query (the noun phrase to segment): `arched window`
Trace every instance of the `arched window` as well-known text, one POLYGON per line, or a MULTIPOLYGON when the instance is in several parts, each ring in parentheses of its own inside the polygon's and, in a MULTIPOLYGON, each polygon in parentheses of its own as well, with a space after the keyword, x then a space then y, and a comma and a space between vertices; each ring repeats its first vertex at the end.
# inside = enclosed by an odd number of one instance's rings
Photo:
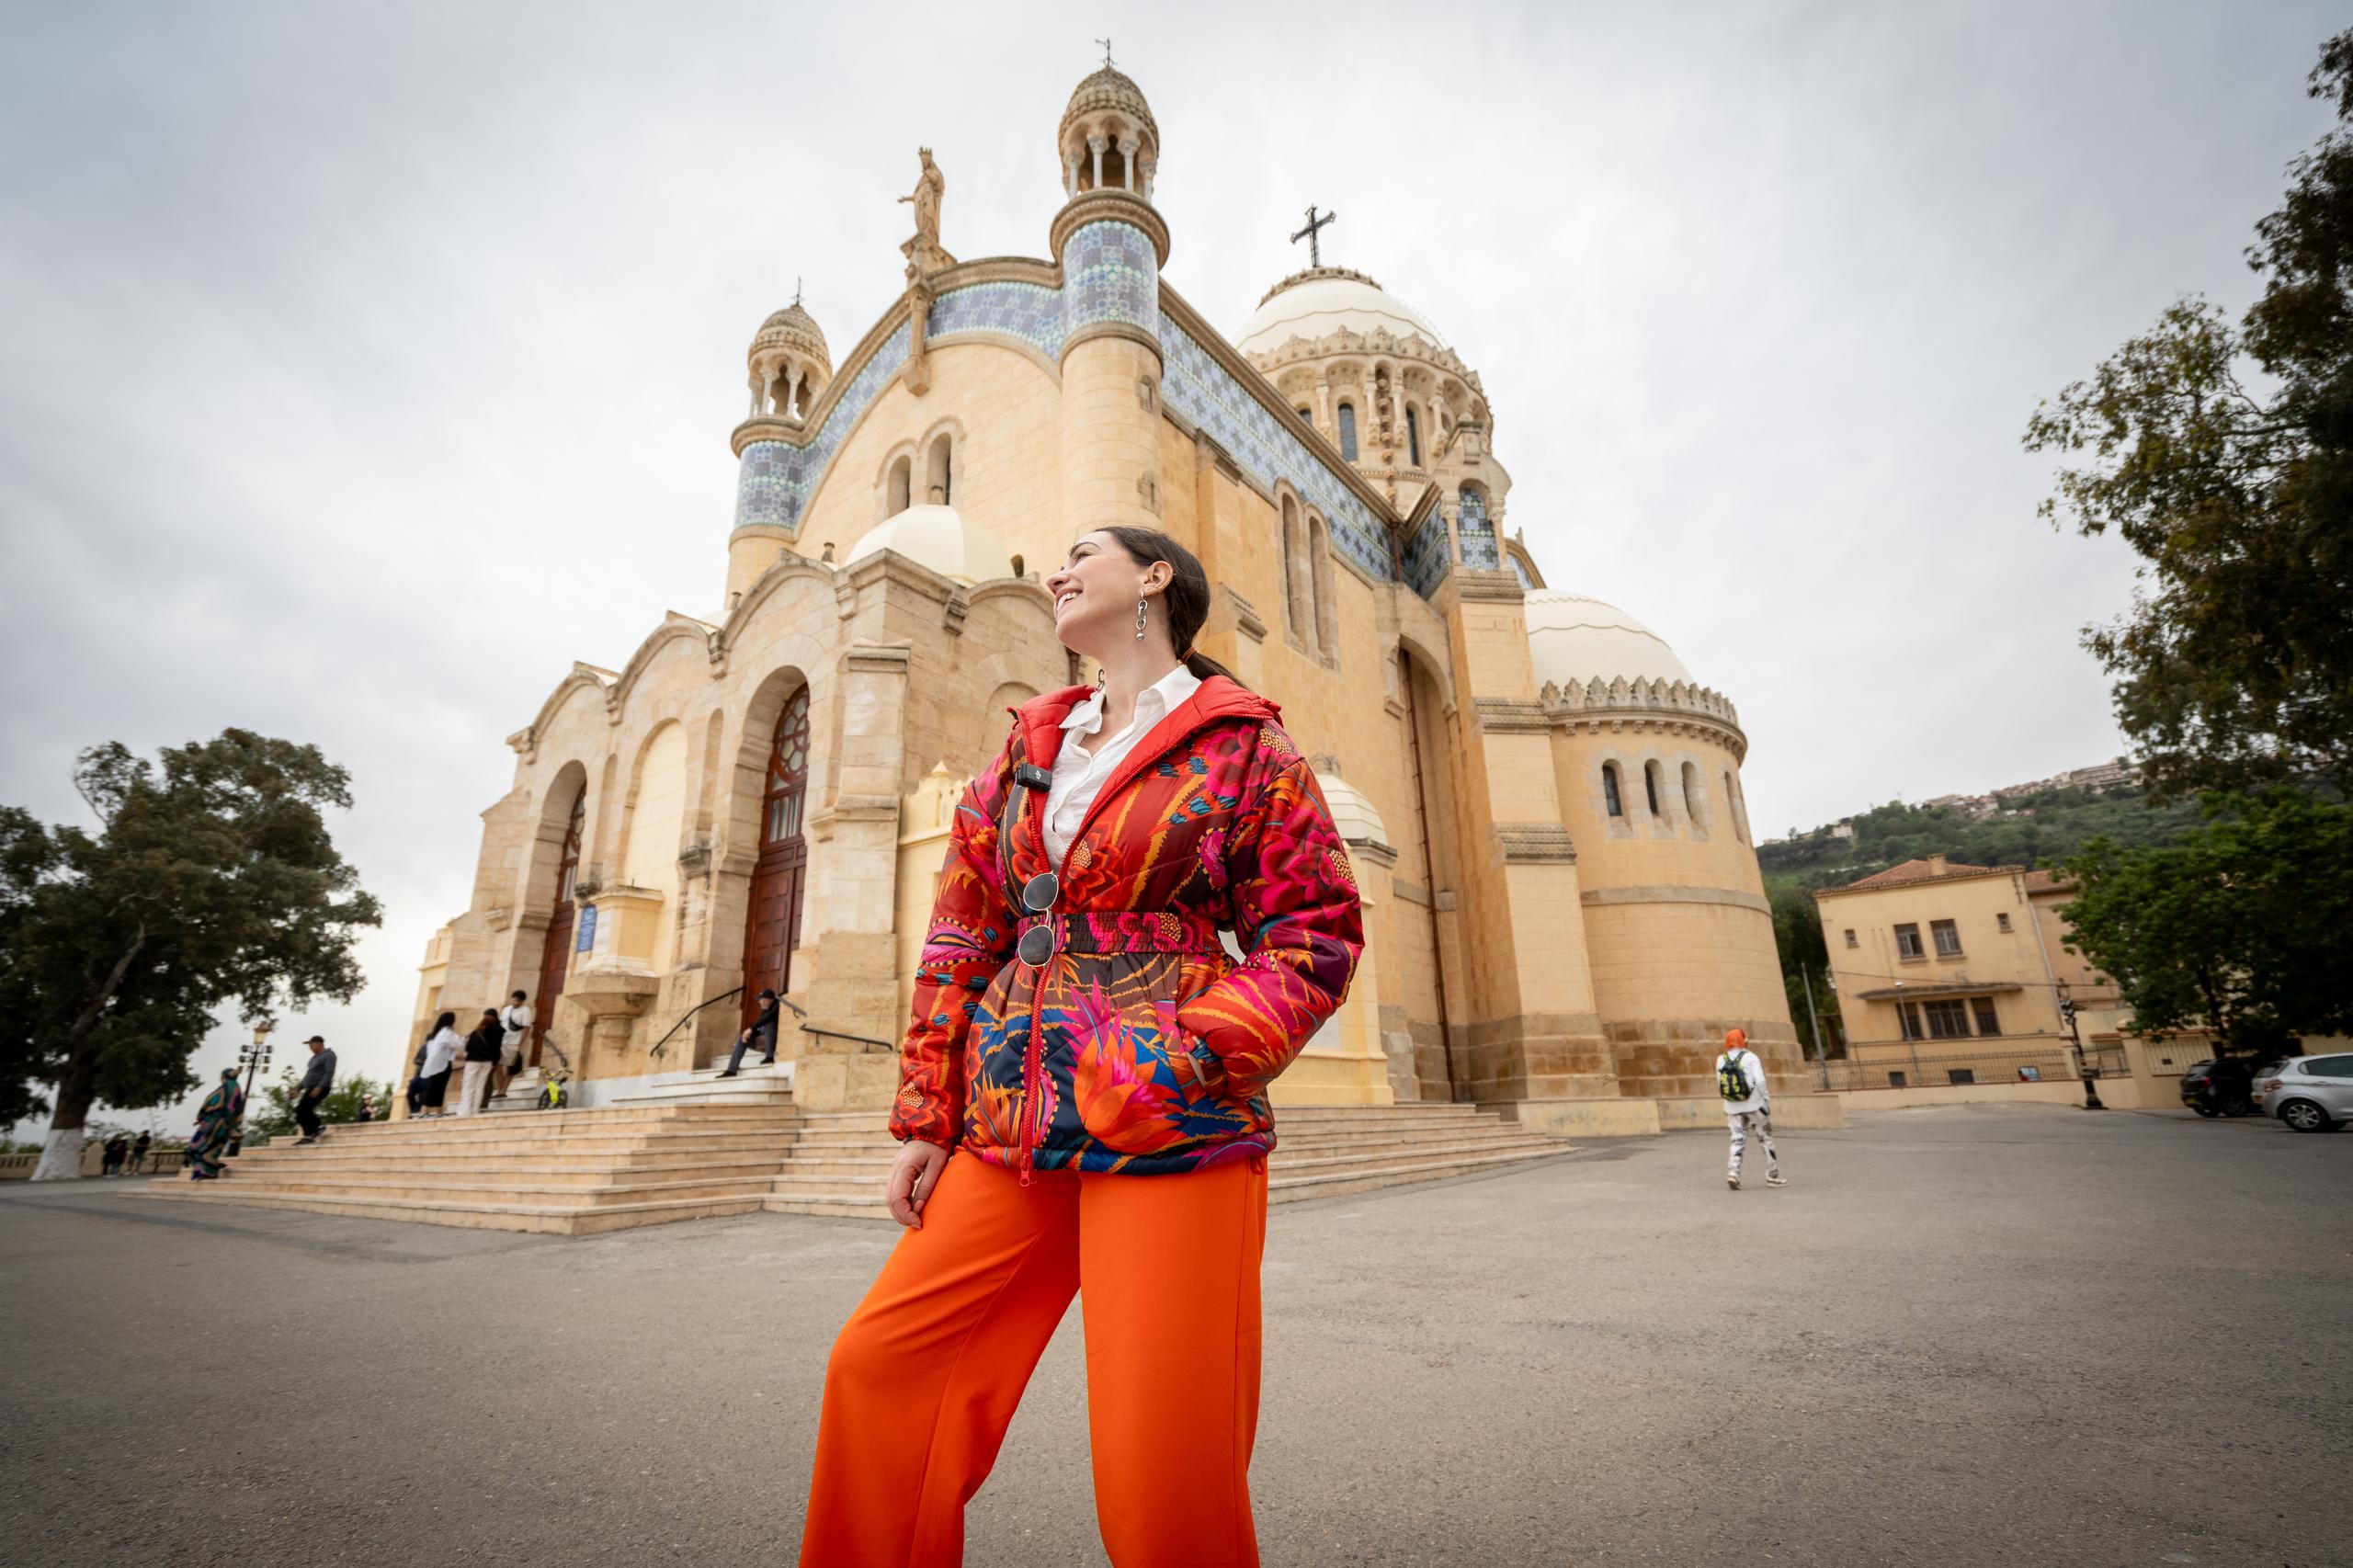
POLYGON ((1500 562, 1496 536, 1488 515, 1488 499, 1483 486, 1466 483, 1461 487, 1458 531, 1462 565, 1476 570, 1495 570, 1500 562))
POLYGON ((1683 795, 1688 818, 1695 826, 1703 823, 1699 799, 1699 776, 1697 767, 1693 763, 1687 761, 1681 765, 1680 772, 1683 795))
POLYGON ((1727 801, 1731 812, 1736 837, 1743 844, 1749 843, 1749 831, 1745 821, 1745 803, 1733 777, 1727 768, 1723 774, 1727 801))
POLYGON ((889 472, 887 485, 886 516, 893 516, 906 509, 911 503, 912 459, 904 455, 893 462, 889 472))
POLYGON ((1280 502, 1285 597, 1291 631, 1303 647, 1313 649, 1316 642, 1313 582, 1306 532, 1294 498, 1285 494, 1280 502))
POLYGON ((745 931, 744 1017, 747 1024, 757 1015, 757 993, 765 987, 783 994, 789 989, 790 953, 798 939, 807 856, 802 823, 809 773, 811 734, 809 689, 804 684, 788 699, 776 723, 765 773, 758 856, 754 869, 745 931))
POLYGON ((1305 405, 1299 405, 1296 410, 1301 418, 1311 425, 1314 423, 1312 409, 1305 405))
POLYGON ((1649 812, 1655 818, 1664 818, 1665 814, 1661 803, 1662 769, 1656 760, 1644 763, 1643 778, 1649 812))
POLYGON ((1416 410, 1409 405, 1405 411, 1405 425, 1410 465, 1415 468, 1422 467, 1421 444, 1416 410))
POLYGON ((1334 568, 1327 525, 1320 516, 1311 513, 1308 521, 1308 544, 1313 619, 1313 642, 1320 653, 1328 660, 1337 657, 1336 617, 1334 586, 1334 568))
POLYGON ((936 505, 954 505, 952 476, 952 443, 949 435, 942 433, 934 439, 929 449, 926 500, 936 505))
POLYGON ((1619 767, 1614 761, 1603 764, 1602 775, 1607 812, 1610 818, 1622 820, 1625 816, 1619 767))
POLYGON ((1344 402, 1338 405, 1337 415, 1340 449, 1344 460, 1354 461, 1358 456, 1358 448, 1355 409, 1351 403, 1344 402))
POLYGON ((552 1020, 556 1002, 563 991, 573 953, 576 910, 574 897, 585 823, 585 785, 572 806, 559 858, 554 903, 543 941, 539 985, 532 1000, 535 1020, 528 1043, 528 1064, 538 1065, 546 1028, 552 1020))

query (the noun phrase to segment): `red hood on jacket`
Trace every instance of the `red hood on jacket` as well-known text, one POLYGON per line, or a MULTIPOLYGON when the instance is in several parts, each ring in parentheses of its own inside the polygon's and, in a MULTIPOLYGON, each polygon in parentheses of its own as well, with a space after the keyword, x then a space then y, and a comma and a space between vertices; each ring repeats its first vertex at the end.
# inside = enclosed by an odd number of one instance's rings
MULTIPOLYGON (((1188 699, 1148 733, 1129 756, 1142 765, 1200 726, 1218 720, 1237 718, 1261 722, 1279 720, 1279 706, 1226 677, 1213 674, 1188 699)), ((1010 710, 1022 729, 1027 759, 1051 768, 1063 741, 1062 722, 1071 710, 1092 696, 1097 688, 1081 685, 1041 695, 1010 710)))

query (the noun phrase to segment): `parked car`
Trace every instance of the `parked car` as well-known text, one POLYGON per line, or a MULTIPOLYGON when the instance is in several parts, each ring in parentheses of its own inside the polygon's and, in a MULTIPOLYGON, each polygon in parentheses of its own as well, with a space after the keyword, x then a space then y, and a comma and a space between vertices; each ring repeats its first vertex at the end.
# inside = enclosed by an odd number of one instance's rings
POLYGON ((2242 1061, 2207 1061, 2195 1063, 2184 1073, 2179 1085, 2183 1103, 2202 1117, 2212 1118, 2225 1115, 2238 1117, 2254 1114, 2257 1108, 2253 1096, 2253 1076, 2249 1064, 2242 1061))
POLYGON ((2294 1131, 2308 1132, 2336 1131, 2353 1115, 2353 1053, 2292 1057, 2256 1082, 2256 1102, 2266 1116, 2277 1116, 2294 1131))

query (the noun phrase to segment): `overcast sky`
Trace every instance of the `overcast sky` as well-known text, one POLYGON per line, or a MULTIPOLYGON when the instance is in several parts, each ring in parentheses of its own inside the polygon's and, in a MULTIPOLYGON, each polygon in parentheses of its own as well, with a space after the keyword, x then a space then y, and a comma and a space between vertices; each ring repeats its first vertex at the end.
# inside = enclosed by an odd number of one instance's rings
MULTIPOLYGON (((9 676, 0 732, 0 800, 77 820, 73 756, 109 738, 145 751, 240 725, 315 743, 352 772, 358 804, 335 831, 388 915, 362 949, 370 985, 355 1005, 283 1019, 282 1042, 324 1029, 353 1069, 385 1077, 400 1064, 424 940, 466 902, 483 810, 509 786, 515 732, 576 657, 618 668, 667 608, 708 614, 721 599, 746 341, 799 278, 838 357, 895 298, 918 143, 948 175, 942 240, 959 256, 1042 255, 1060 195, 1054 125, 1107 28, 1164 134, 1156 199, 1174 233, 1170 284, 1230 332, 1303 256, 1285 241, 1311 200, 1339 212, 1324 256, 1368 272, 1429 316, 1485 382, 1521 528, 1552 584, 1620 604, 1737 704, 1752 743, 1745 788, 1761 833, 1816 824, 1871 804, 2032 778, 2122 749, 2078 628, 2126 604, 2130 556, 2039 522, 2050 466, 2018 448, 2028 414, 2189 290, 2242 306, 2253 290, 2240 253, 2326 117, 2302 85, 2336 17, 2323 5, 1016 6, 9 4, 0 64, 0 629, 9 676)), ((238 1029, 224 1026, 198 1057, 207 1070, 233 1058, 238 1029)))

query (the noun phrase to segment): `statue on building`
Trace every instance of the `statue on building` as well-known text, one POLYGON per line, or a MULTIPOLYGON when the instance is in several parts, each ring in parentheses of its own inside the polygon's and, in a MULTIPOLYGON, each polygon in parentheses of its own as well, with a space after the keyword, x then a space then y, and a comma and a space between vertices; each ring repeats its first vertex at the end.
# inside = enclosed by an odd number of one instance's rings
POLYGON ((915 233, 913 242, 920 248, 936 250, 938 246, 940 210, 945 186, 944 176, 934 162, 931 150, 926 147, 918 149, 922 170, 915 192, 898 199, 902 203, 912 203, 915 210, 915 233))

